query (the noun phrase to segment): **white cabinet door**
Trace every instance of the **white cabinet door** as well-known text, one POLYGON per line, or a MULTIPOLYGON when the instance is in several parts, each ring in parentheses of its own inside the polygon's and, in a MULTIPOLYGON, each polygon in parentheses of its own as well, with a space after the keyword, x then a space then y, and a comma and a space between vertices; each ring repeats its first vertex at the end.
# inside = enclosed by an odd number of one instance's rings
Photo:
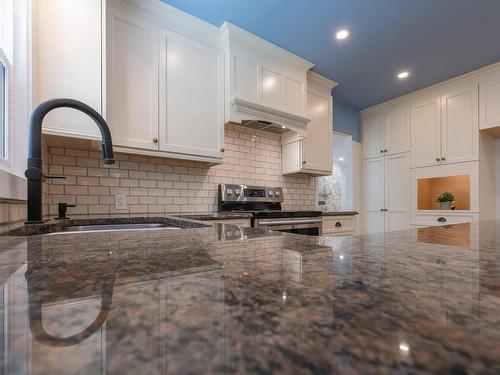
POLYGON ((479 89, 479 129, 486 129, 496 127, 500 127, 500 72, 497 71, 487 76, 480 82, 479 89))
POLYGON ((378 157, 383 155, 384 145, 384 116, 375 116, 373 117, 368 117, 363 120, 363 158, 367 158, 378 157))
POLYGON ((430 97, 412 105, 411 114, 411 149, 412 167, 419 167, 436 165, 440 163, 441 152, 440 102, 438 97, 430 97))
POLYGON ((333 137, 332 122, 331 95, 327 97, 312 92, 308 92, 307 97, 308 117, 312 118, 307 127, 307 136, 303 141, 303 167, 307 169, 326 172, 328 174, 332 174, 332 147, 333 137))
POLYGON ((224 52, 175 33, 168 31, 160 34, 160 150, 200 156, 219 157, 224 140, 224 52))
POLYGON ((384 128, 385 141, 384 154, 389 155, 406 152, 410 152, 410 115, 409 106, 404 106, 404 107, 395 109, 387 113, 385 117, 385 130, 384 128))
POLYGON ((363 200, 364 204, 363 221, 364 233, 375 233, 384 231, 384 164, 384 157, 377 157, 379 158, 368 159, 364 161, 364 188, 363 200))
POLYGON ((441 157, 443 162, 448 163, 452 163, 479 160, 479 150, 478 109, 478 89, 477 85, 467 85, 469 86, 460 87, 449 93, 442 96, 442 128, 441 133, 442 148, 441 157))
POLYGON ((410 229, 410 153, 385 156, 384 168, 385 174, 385 209, 387 210, 385 214, 385 231, 390 231, 410 229))
POLYGON ((115 145, 157 150, 158 126, 158 32, 154 27, 140 20, 108 7, 107 27, 107 119, 115 145))
MULTIPOLYGON (((34 83, 33 102, 34 106, 46 100, 57 98, 68 98, 80 100, 102 114, 102 86, 101 75, 102 60, 101 56, 102 42, 101 34, 102 12, 101 0, 35 0, 33 4, 33 77, 34 83)), ((100 133, 95 123, 86 115, 73 109, 61 108, 48 114, 44 122, 43 131, 49 133, 73 136, 84 138, 100 138, 100 133)))

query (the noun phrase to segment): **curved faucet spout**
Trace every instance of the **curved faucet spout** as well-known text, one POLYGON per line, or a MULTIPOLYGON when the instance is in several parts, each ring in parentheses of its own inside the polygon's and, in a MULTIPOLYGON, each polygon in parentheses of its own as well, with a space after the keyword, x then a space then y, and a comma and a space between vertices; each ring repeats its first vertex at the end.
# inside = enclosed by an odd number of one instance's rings
POLYGON ((70 108, 78 110, 86 114, 94 120, 101 132, 103 157, 105 164, 114 164, 114 159, 111 135, 108 125, 99 113, 89 106, 79 101, 71 99, 54 99, 42 103, 34 110, 31 116, 29 126, 29 139, 28 168, 25 173, 28 180, 28 219, 27 223, 38 223, 42 222, 42 178, 43 180, 41 153, 42 124, 45 117, 49 112, 57 108, 70 108))

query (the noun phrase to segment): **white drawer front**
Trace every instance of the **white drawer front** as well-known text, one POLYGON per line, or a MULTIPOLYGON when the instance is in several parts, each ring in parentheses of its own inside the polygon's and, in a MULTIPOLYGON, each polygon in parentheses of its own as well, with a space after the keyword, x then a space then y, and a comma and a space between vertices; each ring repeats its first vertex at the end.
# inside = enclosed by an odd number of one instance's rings
POLYGON ((323 234, 335 233, 346 232, 354 232, 355 228, 354 217, 344 216, 324 216, 322 219, 322 230, 323 234))
POLYGON ((478 214, 466 214, 468 213, 460 214, 435 214, 417 213, 413 215, 412 224, 418 226, 437 226, 473 222, 478 220, 478 214))

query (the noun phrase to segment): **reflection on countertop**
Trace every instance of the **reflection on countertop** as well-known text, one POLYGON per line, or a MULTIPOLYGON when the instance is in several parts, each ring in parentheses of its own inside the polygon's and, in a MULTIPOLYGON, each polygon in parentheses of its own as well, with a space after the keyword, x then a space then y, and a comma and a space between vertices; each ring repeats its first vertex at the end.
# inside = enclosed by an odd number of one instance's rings
POLYGON ((500 303, 500 220, 428 229, 424 233, 414 230, 356 237, 329 238, 304 236, 245 228, 241 236, 231 237, 223 228, 242 231, 240 227, 217 225, 196 229, 90 233, 0 238, 0 279, 3 285, 4 337, 3 363, 15 373, 54 374, 78 373, 85 374, 284 373, 499 373, 500 303), (454 238, 446 243, 447 234, 454 238))

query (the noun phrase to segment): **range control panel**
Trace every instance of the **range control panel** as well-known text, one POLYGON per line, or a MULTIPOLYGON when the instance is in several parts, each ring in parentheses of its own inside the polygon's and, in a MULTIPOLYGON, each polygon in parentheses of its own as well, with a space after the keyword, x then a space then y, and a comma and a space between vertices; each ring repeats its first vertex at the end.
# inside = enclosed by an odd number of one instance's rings
POLYGON ((266 202, 279 203, 283 202, 283 193, 281 187, 264 187, 230 184, 219 184, 219 200, 222 202, 266 202))

